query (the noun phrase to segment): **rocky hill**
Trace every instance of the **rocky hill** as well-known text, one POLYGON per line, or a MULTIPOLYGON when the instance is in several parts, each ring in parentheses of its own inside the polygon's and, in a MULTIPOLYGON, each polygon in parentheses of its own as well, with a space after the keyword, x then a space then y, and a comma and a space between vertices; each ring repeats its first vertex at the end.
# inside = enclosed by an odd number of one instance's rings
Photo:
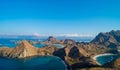
POLYGON ((65 39, 64 42, 64 44, 71 45, 75 45, 76 43, 74 40, 70 39, 65 39))
MULTIPOLYGON (((62 41, 58 40, 52 36, 49 37, 45 42, 45 44, 61 44, 65 46, 66 47, 60 48, 56 48, 58 47, 52 46, 48 47, 48 46, 40 48, 37 48, 33 46, 25 40, 22 41, 18 46, 14 48, 10 48, 6 47, 0 48, 0 56, 3 56, 13 58, 23 58, 32 56, 36 56, 36 55, 40 56, 51 55, 60 57, 62 59, 72 65, 70 66, 76 69, 78 67, 89 67, 91 68, 97 65, 92 58, 96 55, 101 54, 103 54, 109 51, 111 51, 110 47, 111 48, 117 48, 117 49, 113 49, 118 51, 118 47, 120 47, 120 30, 114 31, 113 29, 112 31, 104 33, 102 32, 97 35, 92 41, 88 43, 84 42, 77 42, 77 44, 74 40, 68 39, 66 39, 62 41)), ((115 64, 119 60, 115 60, 117 61, 114 64, 114 66, 117 66, 118 69, 119 65, 120 64, 115 64)))
POLYGON ((0 56, 3 56, 13 58, 23 58, 32 56, 41 55, 41 56, 44 55, 52 55, 53 52, 57 50, 57 48, 55 47, 49 47, 37 48, 33 46, 25 40, 23 40, 18 46, 14 48, 10 48, 6 47, 0 48, 0 56))
POLYGON ((9 57, 13 57, 22 58, 30 56, 34 56, 37 55, 37 48, 28 43, 26 40, 23 40, 20 45, 14 48, 13 49, 11 52, 10 54, 9 52, 9 57))
POLYGON ((96 38, 91 41, 91 43, 94 43, 106 46, 107 47, 115 48, 119 46, 120 44, 120 30, 114 31, 113 29, 112 31, 104 33, 102 32, 97 35, 96 38))
POLYGON ((120 58, 117 59, 113 62, 114 70, 120 70, 120 58))
POLYGON ((46 38, 46 41, 43 43, 48 44, 57 44, 62 43, 60 42, 62 41, 58 40, 52 36, 49 36, 47 40, 46 38))
POLYGON ((66 47, 59 49, 52 54, 55 56, 57 56, 70 63, 71 64, 81 61, 90 56, 89 55, 83 48, 82 48, 78 46, 67 45, 66 47))

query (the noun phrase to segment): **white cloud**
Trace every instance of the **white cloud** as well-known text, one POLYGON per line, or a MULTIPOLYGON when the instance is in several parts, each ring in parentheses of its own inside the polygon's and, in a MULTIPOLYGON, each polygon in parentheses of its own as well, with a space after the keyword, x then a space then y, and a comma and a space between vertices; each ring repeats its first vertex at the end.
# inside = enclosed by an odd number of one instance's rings
POLYGON ((78 36, 83 37, 94 37, 94 35, 88 34, 81 34, 78 36))
POLYGON ((34 36, 40 36, 40 34, 38 33, 33 33, 34 36))
POLYGON ((70 37, 79 37, 79 34, 65 34, 65 36, 70 37))
POLYGON ((45 36, 55 36, 59 37, 59 36, 72 37, 93 37, 95 35, 85 34, 79 34, 75 33, 71 34, 66 34, 54 33, 55 34, 47 33, 45 34, 33 33, 34 36, 42 36, 40 37, 45 36))

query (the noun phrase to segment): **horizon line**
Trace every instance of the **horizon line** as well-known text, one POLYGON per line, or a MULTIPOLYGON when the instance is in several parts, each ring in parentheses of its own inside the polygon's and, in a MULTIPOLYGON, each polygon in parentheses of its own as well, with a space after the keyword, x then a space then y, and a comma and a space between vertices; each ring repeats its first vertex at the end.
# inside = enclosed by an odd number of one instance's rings
POLYGON ((53 36, 56 37, 95 37, 97 35, 91 34, 80 34, 74 33, 64 34, 60 33, 62 34, 58 33, 60 34, 55 33, 57 34, 47 33, 43 33, 41 34, 36 33, 32 34, 0 34, 0 36, 30 36, 43 37, 53 36))

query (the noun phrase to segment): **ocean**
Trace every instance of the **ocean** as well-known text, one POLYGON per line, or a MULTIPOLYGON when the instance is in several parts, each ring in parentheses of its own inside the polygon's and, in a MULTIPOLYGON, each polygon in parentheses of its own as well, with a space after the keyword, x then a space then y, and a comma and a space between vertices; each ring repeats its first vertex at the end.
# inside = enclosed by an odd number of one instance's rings
POLYGON ((120 55, 114 54, 108 54, 104 53, 106 54, 97 55, 96 59, 99 64, 102 65, 106 64, 118 58, 120 58, 120 55))
MULTIPOLYGON (((0 47, 4 46, 12 48, 18 45, 19 44, 14 43, 17 42, 18 42, 24 39, 28 41, 30 41, 39 42, 37 41, 43 42, 48 38, 46 37, 42 38, 0 38, 0 47)), ((73 37, 57 37, 58 41, 59 40, 71 39, 77 42, 89 42, 94 38, 89 37, 91 38, 87 38, 73 37)), ((34 44, 34 46, 40 48, 46 45, 44 44, 34 44)), ((59 49, 61 46, 57 44, 53 44, 56 45, 59 49)))
POLYGON ((16 59, 10 58, 0 57, 0 70, 66 70, 66 66, 60 58, 52 56, 43 56, 39 57, 41 56, 37 56, 35 57, 31 57, 24 59, 16 59))
MULTIPOLYGON (((66 70, 66 66, 64 62, 59 58, 54 56, 39 56, 35 57, 32 57, 24 59, 16 59, 10 58, 0 57, 0 70, 66 70)), ((0 47, 5 47, 5 46, 10 48, 14 48, 14 47, 19 45, 14 42, 18 42, 24 39, 20 39, 16 38, 18 39, 14 38, 16 39, 6 38, 0 38, 0 47)), ((25 39, 29 41, 34 41, 34 42, 38 41, 42 41, 42 42, 46 40, 48 38, 44 39, 46 38, 42 39, 25 39)), ((84 39, 74 38, 70 38, 76 41, 90 41, 90 39, 84 39)), ((46 45, 44 44, 34 44, 34 46, 40 48, 46 45)), ((59 48, 61 48, 63 47, 58 44, 52 44, 59 48)), ((57 38, 60 40, 64 40, 66 38, 57 38)))

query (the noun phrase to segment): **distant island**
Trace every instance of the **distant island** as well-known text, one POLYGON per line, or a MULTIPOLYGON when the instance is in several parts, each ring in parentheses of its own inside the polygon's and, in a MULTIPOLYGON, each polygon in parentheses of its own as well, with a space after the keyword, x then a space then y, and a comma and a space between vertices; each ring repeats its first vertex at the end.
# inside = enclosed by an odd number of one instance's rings
MULTIPOLYGON (((73 68, 71 69, 74 70, 85 70, 86 68, 92 70, 102 70, 106 69, 113 70, 119 70, 120 68, 120 58, 115 58, 117 59, 112 60, 109 62, 102 65, 100 65, 96 59, 93 58, 99 55, 108 53, 110 54, 114 54, 120 56, 120 51, 119 53, 120 47, 120 30, 112 30, 112 31, 104 33, 102 32, 97 35, 92 41, 88 42, 77 42, 71 39, 59 40, 58 40, 52 36, 50 36, 45 42, 41 42, 47 45, 41 48, 34 47, 32 44, 36 43, 31 41, 29 42, 25 40, 22 40, 19 44, 19 45, 13 48, 3 47, 0 48, 0 56, 4 57, 13 58, 25 58, 33 56, 55 56, 59 57, 66 62, 66 63, 71 67, 67 69, 73 68), (62 48, 58 48, 55 46, 49 44, 57 44, 62 45, 62 48)), ((35 42, 38 43, 42 43, 40 42, 35 42)))

